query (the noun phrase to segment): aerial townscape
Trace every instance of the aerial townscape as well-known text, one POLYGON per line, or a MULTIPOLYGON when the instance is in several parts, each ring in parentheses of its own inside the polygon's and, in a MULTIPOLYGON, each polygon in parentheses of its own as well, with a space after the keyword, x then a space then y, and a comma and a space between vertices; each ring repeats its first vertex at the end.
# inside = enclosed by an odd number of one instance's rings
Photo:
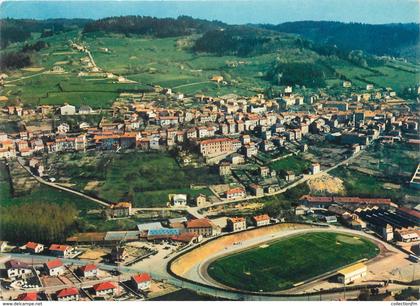
MULTIPOLYGON (((419 301, 420 278, 420 151, 419 110, 420 94, 419 23, 368 22, 354 23, 327 21, 253 22, 212 21, 180 14, 176 17, 147 17, 153 13, 126 14, 116 6, 135 8, 136 1, 104 3, 103 17, 61 14, 102 7, 101 3, 70 2, 68 7, 52 2, 46 11, 53 10, 49 16, 25 15, 48 2, 7 1, 1 5, 0 40, 0 300, 5 301, 239 301, 419 301)), ((149 1, 151 13, 155 4, 170 12, 174 1, 149 1)), ((225 1, 228 8, 259 4, 225 1)), ((202 10, 216 4, 191 2, 202 10)))

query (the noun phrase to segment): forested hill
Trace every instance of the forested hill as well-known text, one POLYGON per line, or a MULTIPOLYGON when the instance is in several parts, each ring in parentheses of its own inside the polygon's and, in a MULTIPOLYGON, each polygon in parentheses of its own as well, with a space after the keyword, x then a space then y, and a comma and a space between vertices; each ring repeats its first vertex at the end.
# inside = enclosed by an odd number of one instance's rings
POLYGON ((415 48, 419 39, 419 24, 409 23, 411 24, 392 24, 376 25, 356 23, 347 23, 324 21, 301 21, 299 22, 289 22, 277 25, 260 25, 264 28, 281 32, 298 34, 317 43, 335 45, 339 48, 347 51, 354 50, 359 50, 376 55, 384 55, 399 56, 405 53, 404 50, 408 48, 415 48))
POLYGON ((148 35, 156 37, 170 37, 188 35, 196 33, 204 33, 208 31, 218 29, 227 25, 217 21, 211 21, 196 19, 186 16, 181 16, 176 19, 172 18, 159 18, 144 16, 123 16, 121 17, 111 17, 89 22, 84 28, 85 33, 98 31, 111 32, 125 34, 133 34, 148 35))
POLYGON ((50 19, 44 20, 22 19, 8 19, 0 19, 0 48, 4 48, 12 43, 25 41, 31 38, 31 33, 37 32, 41 34, 43 37, 48 36, 72 29, 75 27, 82 27, 89 21, 86 19, 50 19))

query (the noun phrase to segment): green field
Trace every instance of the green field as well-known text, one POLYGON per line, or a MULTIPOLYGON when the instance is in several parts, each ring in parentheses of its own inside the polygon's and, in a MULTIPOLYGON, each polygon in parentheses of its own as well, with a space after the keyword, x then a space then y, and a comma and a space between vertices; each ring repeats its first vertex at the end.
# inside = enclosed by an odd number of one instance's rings
POLYGON ((374 257, 379 253, 379 249, 371 242, 359 237, 353 237, 348 235, 333 233, 322 232, 318 233, 309 233, 282 239, 272 243, 267 247, 257 247, 219 259, 209 265, 208 274, 219 282, 234 288, 250 291, 257 291, 272 292, 287 289, 298 283, 355 262, 361 259, 374 257))
POLYGON ((85 210, 94 208, 98 208, 98 204, 70 193, 42 185, 34 189, 29 193, 23 196, 15 197, 12 194, 9 177, 5 164, 1 162, 0 165, 0 206, 9 206, 27 204, 34 204, 39 203, 61 205, 63 206, 68 205, 72 205, 81 210, 85 210))
POLYGON ((181 168, 176 161, 169 153, 147 152, 135 152, 122 154, 104 154, 100 156, 89 154, 72 154, 51 156, 48 163, 55 165, 56 172, 55 176, 58 180, 66 181, 68 178, 75 188, 107 200, 116 202, 124 200, 133 201, 136 207, 166 206, 169 194, 176 193, 184 193, 192 197, 200 193, 211 195, 211 191, 207 188, 190 188, 190 184, 207 185, 220 182, 220 177, 208 167, 198 168, 181 168), (84 189, 91 182, 97 182, 96 187, 90 190, 84 189))
POLYGON ((275 161, 269 164, 270 168, 277 171, 277 172, 286 171, 292 171, 297 175, 301 174, 302 173, 308 169, 310 165, 310 161, 305 160, 298 156, 292 156, 276 161, 275 161))

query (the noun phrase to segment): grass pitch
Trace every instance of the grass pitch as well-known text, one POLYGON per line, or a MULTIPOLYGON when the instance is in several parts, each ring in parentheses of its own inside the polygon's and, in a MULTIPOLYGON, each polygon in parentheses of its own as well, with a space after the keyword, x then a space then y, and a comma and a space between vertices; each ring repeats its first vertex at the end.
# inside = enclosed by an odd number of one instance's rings
POLYGON ((371 242, 360 237, 326 232, 308 233, 280 240, 262 248, 258 247, 228 256, 217 260, 210 265, 208 271, 209 275, 220 283, 242 290, 272 292, 290 288, 295 284, 309 279, 316 276, 352 263, 363 258, 372 258, 379 253, 378 247, 371 242))

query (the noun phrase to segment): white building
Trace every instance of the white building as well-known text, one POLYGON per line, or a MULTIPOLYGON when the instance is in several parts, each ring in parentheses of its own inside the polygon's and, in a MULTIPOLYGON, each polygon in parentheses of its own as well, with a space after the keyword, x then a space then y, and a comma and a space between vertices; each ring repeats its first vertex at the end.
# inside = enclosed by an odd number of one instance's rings
POLYGON ((187 204, 187 195, 185 194, 174 194, 172 198, 172 202, 174 206, 186 206, 187 204))
POLYGON ((76 113, 76 107, 68 104, 65 105, 61 107, 60 106, 60 111, 61 115, 75 115, 76 113))

